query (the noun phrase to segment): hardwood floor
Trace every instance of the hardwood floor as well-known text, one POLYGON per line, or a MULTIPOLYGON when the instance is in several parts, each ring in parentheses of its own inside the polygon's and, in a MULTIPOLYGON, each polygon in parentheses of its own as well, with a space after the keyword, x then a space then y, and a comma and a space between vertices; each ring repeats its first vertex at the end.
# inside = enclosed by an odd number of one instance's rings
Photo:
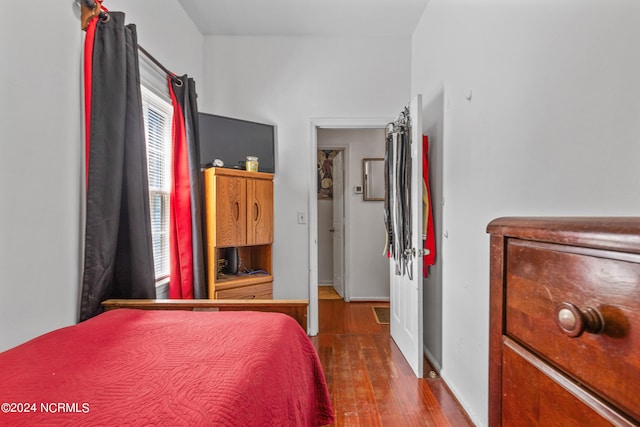
MULTIPOLYGON (((383 306, 389 303, 346 303, 341 300, 319 300, 319 335, 312 337, 324 369, 336 415, 335 426, 441 426, 464 427, 473 425, 440 378, 417 379, 389 335, 389 325, 377 324, 371 306, 383 306)), ((426 364, 426 372, 432 369, 426 364)))

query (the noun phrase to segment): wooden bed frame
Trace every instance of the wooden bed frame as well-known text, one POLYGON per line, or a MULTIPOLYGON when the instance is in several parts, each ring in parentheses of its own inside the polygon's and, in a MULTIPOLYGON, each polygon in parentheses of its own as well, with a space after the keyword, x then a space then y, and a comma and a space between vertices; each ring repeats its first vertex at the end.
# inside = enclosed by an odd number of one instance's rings
POLYGON ((289 315, 295 319, 306 332, 307 330, 307 316, 308 300, 221 300, 199 299, 184 300, 162 299, 110 299, 101 303, 106 311, 121 308, 143 309, 150 310, 177 310, 200 311, 250 311, 277 312, 289 315))

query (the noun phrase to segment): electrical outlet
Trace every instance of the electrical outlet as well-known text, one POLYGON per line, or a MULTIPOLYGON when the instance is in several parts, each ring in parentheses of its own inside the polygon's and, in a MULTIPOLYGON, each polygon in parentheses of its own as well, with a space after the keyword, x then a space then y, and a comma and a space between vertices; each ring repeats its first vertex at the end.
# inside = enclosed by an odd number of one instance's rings
POLYGON ((299 212, 301 211, 297 212, 297 220, 298 224, 306 224, 306 213, 304 212, 299 212))

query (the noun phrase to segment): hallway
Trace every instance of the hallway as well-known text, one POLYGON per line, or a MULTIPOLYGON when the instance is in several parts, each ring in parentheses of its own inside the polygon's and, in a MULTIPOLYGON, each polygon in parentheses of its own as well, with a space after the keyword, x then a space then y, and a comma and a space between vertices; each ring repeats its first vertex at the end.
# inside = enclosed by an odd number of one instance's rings
MULTIPOLYGON (((319 304, 319 336, 312 337, 324 369, 336 415, 336 426, 441 426, 465 427, 473 425, 440 378, 417 379, 389 335, 389 324, 377 324, 372 307, 389 305, 384 302, 368 302, 346 303, 339 299, 320 299, 319 304)), ((431 370, 426 362, 425 369, 431 370)))

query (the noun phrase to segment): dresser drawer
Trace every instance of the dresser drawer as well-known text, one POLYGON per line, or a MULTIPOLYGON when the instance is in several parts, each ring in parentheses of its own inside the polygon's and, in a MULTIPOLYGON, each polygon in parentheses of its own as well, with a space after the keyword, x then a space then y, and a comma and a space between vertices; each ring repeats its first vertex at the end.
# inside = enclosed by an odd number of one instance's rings
POLYGON ((585 392, 578 386, 556 372, 523 348, 507 339, 504 344, 503 353, 502 391, 504 398, 501 422, 502 426, 544 427, 557 426, 601 427, 620 426, 630 426, 634 425, 614 412, 606 409, 604 404, 597 397, 585 392), (595 406, 599 411, 593 410, 595 406))
POLYGON ((237 287, 220 291, 216 291, 215 296, 216 299, 272 299, 272 282, 264 283, 253 285, 237 287))
MULTIPOLYGON (((588 388, 596 391, 604 399, 635 419, 640 419, 640 344, 640 255, 513 239, 509 239, 506 250, 505 323, 506 335, 588 388), (605 321, 602 330, 597 333, 585 332, 576 337, 569 337, 556 322, 561 303, 573 303, 572 310, 587 311, 592 308, 595 317, 605 321)), ((565 326, 570 324, 572 314, 564 310, 565 326)))

